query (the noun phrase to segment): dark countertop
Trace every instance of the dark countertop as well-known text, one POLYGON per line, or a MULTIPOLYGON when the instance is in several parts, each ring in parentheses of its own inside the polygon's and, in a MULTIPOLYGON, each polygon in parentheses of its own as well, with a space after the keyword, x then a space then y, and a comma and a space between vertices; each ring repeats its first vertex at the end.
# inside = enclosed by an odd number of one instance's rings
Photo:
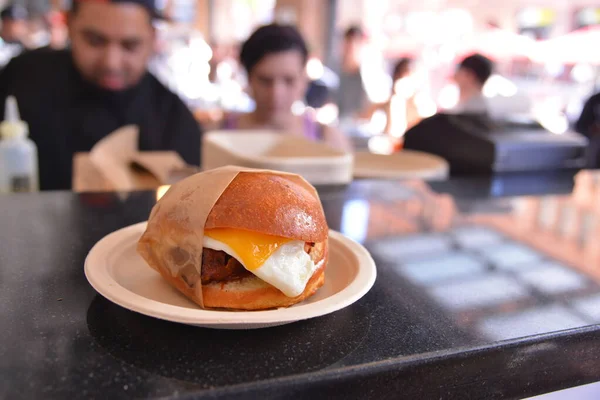
POLYGON ((378 278, 372 290, 357 303, 331 315, 279 327, 249 331, 219 331, 179 325, 135 314, 105 300, 88 285, 83 272, 84 257, 96 241, 114 230, 146 219, 156 193, 106 194, 75 194, 62 192, 0 197, 0 325, 2 329, 0 352, 0 398, 142 398, 146 397, 267 398, 518 398, 600 380, 600 300, 600 276, 596 213, 592 203, 594 176, 583 176, 574 188, 572 175, 547 177, 510 177, 457 179, 428 186, 419 182, 357 181, 348 187, 319 189, 330 226, 365 244, 377 262, 378 278), (520 193, 528 197, 510 197, 520 193))

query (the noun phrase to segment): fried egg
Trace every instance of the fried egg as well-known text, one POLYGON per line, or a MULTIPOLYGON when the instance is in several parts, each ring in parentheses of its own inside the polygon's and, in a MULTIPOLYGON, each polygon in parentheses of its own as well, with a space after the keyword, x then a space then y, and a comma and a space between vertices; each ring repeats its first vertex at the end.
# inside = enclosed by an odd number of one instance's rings
POLYGON ((249 271, 259 278, 275 287, 289 297, 296 297, 303 292, 309 280, 320 265, 313 262, 309 255, 304 250, 305 242, 247 231, 227 228, 217 228, 204 231, 203 246, 218 251, 223 251, 236 259, 249 271))

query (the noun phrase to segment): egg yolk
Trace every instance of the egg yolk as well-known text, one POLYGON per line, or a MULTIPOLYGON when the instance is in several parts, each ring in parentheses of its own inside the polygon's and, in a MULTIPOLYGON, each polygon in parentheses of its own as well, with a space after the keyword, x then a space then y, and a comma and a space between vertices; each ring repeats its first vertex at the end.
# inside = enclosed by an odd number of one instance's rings
POLYGON ((208 237, 226 244, 242 259, 238 260, 244 264, 245 268, 251 271, 255 270, 261 267, 268 258, 281 246, 291 241, 291 239, 275 236, 254 232, 229 228, 215 228, 213 229, 205 230, 204 234, 208 237))

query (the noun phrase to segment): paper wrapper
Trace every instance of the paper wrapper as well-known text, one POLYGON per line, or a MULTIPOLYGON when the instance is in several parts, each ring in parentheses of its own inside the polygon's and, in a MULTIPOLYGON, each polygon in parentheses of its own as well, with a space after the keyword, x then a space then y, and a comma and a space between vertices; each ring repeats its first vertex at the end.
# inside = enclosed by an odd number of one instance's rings
POLYGON ((186 164, 177 153, 172 151, 150 152, 138 152, 138 140, 139 130, 137 126, 130 125, 120 128, 99 141, 89 153, 79 153, 74 156, 73 189, 78 192, 87 191, 128 191, 144 189, 152 189, 162 184, 168 183, 172 172, 186 169, 186 164), (132 163, 136 163, 146 171, 135 171, 132 167, 132 163))
POLYGON ((144 257, 151 267, 160 272, 159 267, 166 268, 173 278, 196 273, 198 279, 183 290, 193 290, 200 306, 204 308, 202 297, 201 273, 204 227, 207 219, 213 207, 223 193, 240 172, 253 173, 265 173, 283 176, 308 190, 318 200, 316 189, 299 175, 276 171, 252 169, 233 166, 226 166, 197 174, 187 178, 173 185, 157 203, 153 208, 149 218, 147 227, 138 244, 138 252, 144 257), (184 234, 174 238, 168 234, 165 226, 167 221, 171 223, 175 222, 184 234))

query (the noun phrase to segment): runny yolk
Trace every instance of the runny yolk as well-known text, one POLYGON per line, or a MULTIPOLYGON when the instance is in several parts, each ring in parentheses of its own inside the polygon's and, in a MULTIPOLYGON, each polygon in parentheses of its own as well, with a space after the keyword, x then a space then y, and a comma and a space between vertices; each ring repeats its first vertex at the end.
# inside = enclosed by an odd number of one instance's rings
POLYGON ((252 271, 260 268, 267 259, 281 246, 291 240, 291 239, 254 232, 229 228, 215 228, 213 229, 205 230, 204 234, 210 238, 221 242, 229 246, 243 260, 240 260, 248 270, 252 271))

